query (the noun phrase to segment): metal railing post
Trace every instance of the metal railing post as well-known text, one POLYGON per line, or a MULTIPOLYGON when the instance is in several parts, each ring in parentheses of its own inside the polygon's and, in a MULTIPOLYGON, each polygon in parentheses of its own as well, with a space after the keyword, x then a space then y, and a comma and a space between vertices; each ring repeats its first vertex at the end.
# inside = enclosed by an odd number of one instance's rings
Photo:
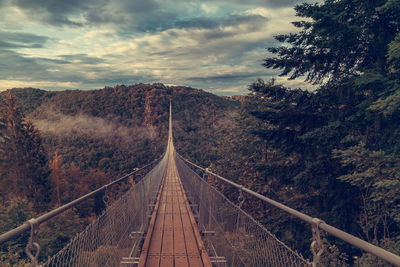
POLYGON ((39 232, 39 225, 37 220, 35 219, 31 219, 27 222, 30 226, 31 232, 28 243, 25 250, 26 254, 27 254, 31 261, 31 266, 36 267, 38 266, 38 258, 40 251, 41 247, 37 241, 37 236, 39 232), (36 251, 33 255, 33 250, 37 250, 36 251))
POLYGON ((321 223, 325 223, 323 221, 317 218, 313 218, 312 229, 312 242, 310 248, 313 255, 313 258, 312 267, 317 267, 318 264, 321 256, 324 250, 324 247, 320 237, 320 227, 319 227, 321 223))

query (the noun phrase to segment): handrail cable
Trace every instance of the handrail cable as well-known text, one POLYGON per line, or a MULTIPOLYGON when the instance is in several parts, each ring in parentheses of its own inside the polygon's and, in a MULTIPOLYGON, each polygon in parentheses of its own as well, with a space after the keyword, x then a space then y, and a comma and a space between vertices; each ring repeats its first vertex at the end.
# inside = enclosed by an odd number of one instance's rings
POLYGON ((313 226, 317 225, 318 228, 322 229, 328 233, 351 244, 388 262, 396 266, 400 266, 400 256, 392 253, 352 235, 345 232, 326 223, 322 220, 318 218, 313 218, 310 216, 287 206, 251 190, 243 186, 223 177, 212 172, 207 168, 203 168, 197 165, 182 157, 180 154, 176 153, 180 158, 189 164, 202 171, 214 176, 220 180, 233 186, 261 200, 270 204, 275 207, 288 213, 304 221, 313 226))
POLYGON ((0 244, 4 243, 25 232, 31 229, 31 225, 30 221, 34 220, 37 225, 39 225, 62 213, 71 208, 76 206, 86 200, 104 191, 110 187, 121 182, 125 180, 130 176, 152 165, 162 159, 162 156, 154 161, 146 165, 139 169, 135 169, 135 170, 115 180, 114 181, 99 188, 64 205, 57 208, 38 217, 27 221, 21 225, 1 235, 0 236, 0 244))

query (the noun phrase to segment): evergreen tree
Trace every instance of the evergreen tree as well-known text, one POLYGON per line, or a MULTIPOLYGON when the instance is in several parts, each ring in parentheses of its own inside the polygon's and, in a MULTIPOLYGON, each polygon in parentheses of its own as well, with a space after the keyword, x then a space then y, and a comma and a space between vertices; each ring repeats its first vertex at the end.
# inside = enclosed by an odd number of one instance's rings
POLYGON ((9 142, 9 138, 8 134, 6 130, 7 128, 7 124, 4 116, 0 113, 0 200, 4 205, 4 203, 7 199, 8 192, 8 182, 6 178, 7 162, 8 154, 6 150, 6 146, 9 142))
POLYGON ((344 166, 350 166, 352 172, 339 177, 339 179, 345 181, 358 188, 362 198, 362 207, 359 219, 359 223, 367 240, 376 242, 398 236, 400 223, 400 197, 398 193, 400 189, 400 160, 394 155, 385 153, 384 151, 372 151, 366 148, 364 143, 344 150, 334 150, 335 157, 339 158, 344 166))
POLYGON ((34 127, 32 123, 26 120, 24 114, 19 106, 15 97, 9 92, 7 96, 4 100, 4 105, 2 109, 1 147, 2 163, 4 167, 2 170, 2 186, 9 186, 8 195, 10 197, 19 199, 23 198, 27 199, 33 203, 35 209, 40 210, 45 210, 50 199, 50 192, 51 188, 49 180, 49 167, 46 153, 42 144, 40 134, 34 127))
POLYGON ((54 186, 55 186, 54 195, 53 197, 55 202, 56 202, 58 207, 61 206, 61 188, 64 184, 63 183, 62 178, 64 175, 63 171, 61 168, 62 161, 61 154, 60 156, 57 150, 54 155, 54 157, 50 165, 51 171, 50 179, 51 179, 54 186))
POLYGON ((388 69, 386 58, 388 46, 394 39, 400 28, 400 3, 396 0, 327 0, 323 3, 313 4, 304 3, 295 7, 296 15, 307 19, 303 21, 293 22, 294 26, 300 29, 299 33, 275 36, 277 40, 285 44, 280 47, 268 48, 276 57, 265 59, 264 67, 282 69, 281 75, 290 75, 291 79, 306 75, 306 80, 315 83, 322 83, 326 81, 342 81, 346 78, 358 75, 364 72, 373 70, 382 74, 386 73, 388 69))
POLYGON ((2 135, 1 150, 3 157, 3 164, 2 173, 3 179, 2 184, 10 189, 7 194, 17 198, 21 197, 21 192, 17 185, 22 183, 22 166, 20 166, 24 155, 22 138, 23 134, 23 115, 22 111, 18 105, 14 96, 9 91, 7 95, 4 99, 4 105, 2 108, 2 120, 3 126, 1 130, 2 135))
POLYGON ((26 189, 28 199, 32 200, 35 208, 42 210, 46 209, 51 199, 51 189, 52 189, 49 177, 50 173, 49 165, 46 152, 42 144, 41 137, 39 133, 30 121, 24 121, 24 148, 25 156, 24 154, 25 165, 23 169, 25 182, 28 186, 26 189))

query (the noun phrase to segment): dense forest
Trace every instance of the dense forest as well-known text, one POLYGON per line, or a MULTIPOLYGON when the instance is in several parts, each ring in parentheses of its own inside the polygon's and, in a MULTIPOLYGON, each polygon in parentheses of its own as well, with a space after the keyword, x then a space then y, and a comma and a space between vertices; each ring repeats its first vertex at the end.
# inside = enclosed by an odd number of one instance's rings
MULTIPOLYGON (((89 91, 45 91, 31 88, 10 90, 1 94, 0 153, 1 172, 0 177, 0 231, 4 232, 20 224, 29 218, 60 205, 160 156, 165 149, 166 141, 169 99, 173 104, 174 135, 177 151, 186 158, 213 171, 311 216, 320 218, 332 225, 400 255, 400 31, 400 2, 395 0, 327 0, 318 4, 302 4, 295 7, 296 13, 304 21, 294 22, 298 33, 275 36, 282 45, 271 47, 263 66, 280 70, 283 77, 302 78, 319 87, 313 91, 288 88, 272 79, 268 82, 260 79, 249 85, 249 94, 238 101, 217 96, 193 88, 142 84, 89 91)), ((246 196, 244 208, 284 242, 309 257, 311 231, 309 227, 264 204, 246 196)), ((60 234, 40 237, 46 250, 40 254, 50 254, 60 249, 71 236, 98 213, 102 205, 93 200, 92 208, 79 208, 65 215, 74 220, 64 220, 61 216, 45 229, 63 229, 60 234)), ((390 266, 340 241, 326 235, 324 239, 326 246, 324 266, 390 266)), ((25 258, 23 250, 26 243, 26 236, 1 246, 0 259, 14 265, 25 258)), ((221 184, 216 185, 233 199, 235 193, 221 184)))

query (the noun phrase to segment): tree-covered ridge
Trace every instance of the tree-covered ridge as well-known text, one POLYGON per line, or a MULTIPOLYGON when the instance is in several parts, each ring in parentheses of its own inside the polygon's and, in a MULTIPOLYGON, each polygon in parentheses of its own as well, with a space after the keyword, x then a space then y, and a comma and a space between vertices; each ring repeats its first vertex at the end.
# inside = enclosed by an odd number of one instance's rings
POLYGON ((165 86, 161 84, 139 84, 130 86, 107 87, 101 90, 83 91, 78 90, 54 92, 48 92, 36 89, 16 89, 12 91, 20 101, 23 109, 42 133, 46 146, 51 154, 58 152, 68 164, 73 162, 84 168, 98 168, 115 173, 142 165, 159 156, 163 153, 167 128, 169 100, 172 99, 176 139, 185 140, 179 143, 183 146, 182 153, 193 153, 200 150, 201 143, 207 140, 206 136, 212 137, 214 129, 219 129, 221 124, 232 122, 231 117, 238 103, 197 89, 175 86, 165 86), (203 129, 203 123, 208 123, 207 129, 203 129), (202 132, 198 134, 192 134, 198 130, 202 132))

